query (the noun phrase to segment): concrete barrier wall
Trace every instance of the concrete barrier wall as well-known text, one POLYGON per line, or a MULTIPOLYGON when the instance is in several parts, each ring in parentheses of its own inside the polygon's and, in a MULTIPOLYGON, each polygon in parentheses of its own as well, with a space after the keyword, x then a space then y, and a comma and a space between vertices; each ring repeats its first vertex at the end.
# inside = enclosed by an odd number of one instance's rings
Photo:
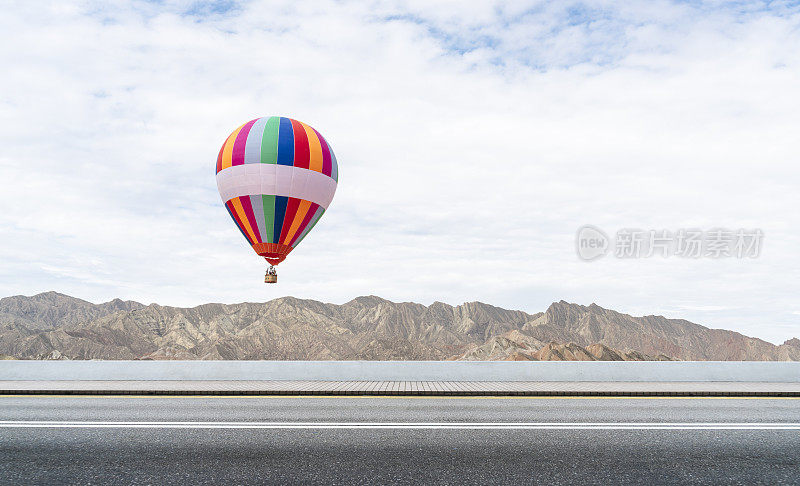
POLYGON ((645 381, 663 382, 684 381, 715 382, 800 382, 800 362, 524 362, 386 361, 382 362, 368 361, 40 361, 10 360, 0 362, 0 380, 312 380, 429 381, 645 381))

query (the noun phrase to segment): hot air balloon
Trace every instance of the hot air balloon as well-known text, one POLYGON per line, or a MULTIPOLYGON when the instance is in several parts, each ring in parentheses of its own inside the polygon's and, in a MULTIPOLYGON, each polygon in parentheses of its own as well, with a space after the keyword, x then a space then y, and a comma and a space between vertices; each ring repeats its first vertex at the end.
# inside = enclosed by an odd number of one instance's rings
POLYGON ((275 283, 277 279, 275 268, 306 236, 319 220, 331 202, 337 187, 338 177, 338 165, 331 147, 320 133, 308 125, 293 119, 273 116, 254 119, 242 125, 229 135, 219 152, 216 168, 217 185, 222 200, 231 217, 256 254, 265 258, 270 265, 264 280, 268 283, 275 283))

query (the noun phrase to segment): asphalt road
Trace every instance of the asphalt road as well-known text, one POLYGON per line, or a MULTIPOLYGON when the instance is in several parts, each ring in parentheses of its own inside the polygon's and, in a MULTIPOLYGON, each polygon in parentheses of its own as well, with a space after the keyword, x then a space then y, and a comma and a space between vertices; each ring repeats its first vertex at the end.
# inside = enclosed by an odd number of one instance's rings
POLYGON ((138 397, 4 396, 0 398, 0 484, 205 484, 240 483, 371 484, 382 483, 461 484, 643 484, 800 484, 800 399, 660 399, 300 397, 138 397))

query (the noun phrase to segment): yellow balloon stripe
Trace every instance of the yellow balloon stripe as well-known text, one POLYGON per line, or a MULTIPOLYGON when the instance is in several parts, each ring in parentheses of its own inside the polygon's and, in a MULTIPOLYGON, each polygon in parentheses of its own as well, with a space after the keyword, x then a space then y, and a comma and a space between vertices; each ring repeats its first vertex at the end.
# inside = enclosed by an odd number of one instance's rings
POLYGON ((309 169, 319 172, 323 172, 323 155, 321 143, 314 130, 309 126, 304 123, 300 122, 306 133, 308 141, 310 154, 309 163, 309 169))
POLYGON ((243 124, 232 133, 225 142, 225 146, 223 150, 222 162, 221 169, 225 169, 232 166, 232 152, 235 141, 240 131, 244 126, 246 124, 243 124))
POLYGON ((250 225, 249 221, 242 205, 238 196, 230 200, 236 212, 239 219, 245 227, 244 229, 253 243, 259 242, 257 237, 256 239, 255 233, 250 225))
POLYGON ((282 243, 286 245, 289 244, 302 223, 308 212, 311 206, 311 202, 305 200, 301 200, 298 207, 295 217, 291 225, 287 235, 282 239, 282 243))

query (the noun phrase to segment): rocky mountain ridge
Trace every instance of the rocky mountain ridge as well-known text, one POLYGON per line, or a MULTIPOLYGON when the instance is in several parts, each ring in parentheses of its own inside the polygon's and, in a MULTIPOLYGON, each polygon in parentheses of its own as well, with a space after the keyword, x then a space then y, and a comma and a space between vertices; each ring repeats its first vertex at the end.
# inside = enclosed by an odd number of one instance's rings
POLYGON ((396 303, 374 296, 359 297, 342 305, 285 297, 262 303, 206 304, 188 309, 118 300, 98 305, 51 291, 29 297, 17 296, 0 299, 0 355, 21 359, 267 359, 290 360, 630 360, 800 360, 800 341, 795 338, 779 346, 731 331, 711 329, 687 321, 656 316, 633 317, 595 305, 585 306, 560 301, 537 314, 508 310, 477 302, 453 306, 438 301, 428 306, 408 302, 396 303))

